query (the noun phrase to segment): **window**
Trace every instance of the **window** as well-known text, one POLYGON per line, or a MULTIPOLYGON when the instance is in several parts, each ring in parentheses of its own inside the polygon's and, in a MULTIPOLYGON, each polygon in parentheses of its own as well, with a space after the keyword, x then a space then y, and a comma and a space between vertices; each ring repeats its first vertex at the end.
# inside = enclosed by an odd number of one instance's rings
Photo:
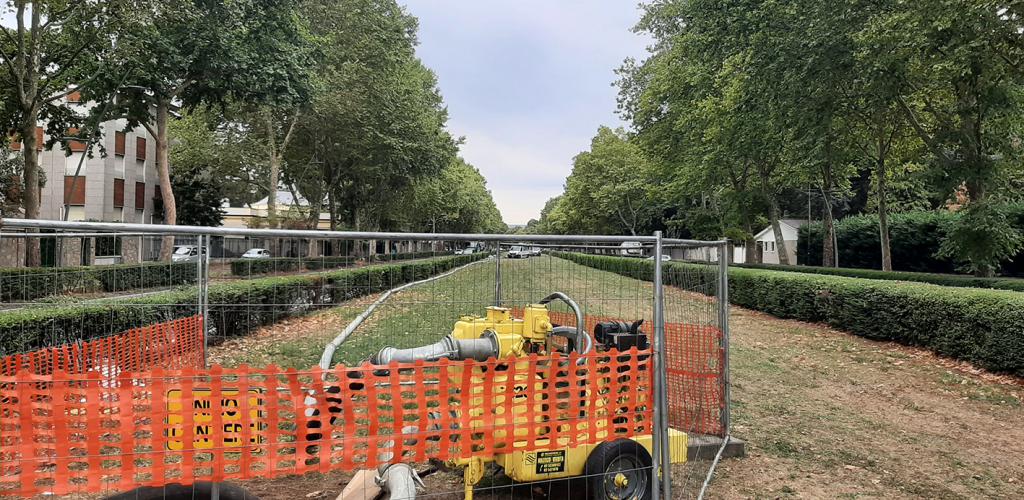
POLYGON ((113 179, 113 206, 116 208, 124 208, 124 179, 113 179))
POLYGON ((96 257, 102 257, 121 256, 121 237, 111 236, 109 237, 96 237, 95 254, 96 257))
POLYGON ((135 189, 135 206, 136 210, 145 210, 145 198, 146 184, 143 182, 136 182, 135 189))
POLYGON ((83 176, 76 177, 72 176, 64 176, 64 204, 69 205, 85 205, 85 196, 86 178, 83 176))
POLYGON ((123 132, 119 131, 115 133, 115 155, 124 157, 125 153, 125 148, 126 134, 123 132))
MULTIPOLYGON (((86 149, 86 143, 82 141, 69 140, 68 143, 68 149, 73 152, 84 152, 86 149)), ((69 137, 78 135, 80 129, 74 128, 70 128, 67 130, 67 134, 69 137)))
POLYGON ((143 137, 136 137, 136 159, 140 161, 145 161, 147 156, 146 155, 147 140, 143 137))

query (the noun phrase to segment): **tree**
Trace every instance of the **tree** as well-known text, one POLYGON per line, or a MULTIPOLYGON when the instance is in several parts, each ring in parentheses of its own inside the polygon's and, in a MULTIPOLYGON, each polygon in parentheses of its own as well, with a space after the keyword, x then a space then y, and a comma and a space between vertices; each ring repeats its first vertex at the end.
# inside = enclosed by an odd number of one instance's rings
POLYGON ((319 21, 309 27, 322 52, 312 103, 295 133, 285 159, 285 177, 311 202, 310 213, 319 212, 321 202, 331 215, 332 229, 342 225, 359 229, 384 228, 398 224, 393 206, 401 202, 400 196, 417 180, 437 175, 456 158, 456 142, 445 129, 447 116, 434 74, 415 57, 416 21, 392 0, 326 0, 305 6, 307 14, 319 21))
MULTIPOLYGON (((304 43, 295 13, 297 6, 293 0, 251 0, 240 2, 228 2, 189 0, 140 0, 134 11, 138 15, 119 52, 129 73, 127 87, 136 90, 131 97, 119 100, 120 111, 128 118, 129 127, 144 126, 156 143, 156 161, 163 203, 164 223, 177 224, 177 205, 170 177, 168 132, 172 110, 180 105, 187 109, 202 104, 220 105, 231 99, 237 102, 256 102, 266 99, 300 94, 303 87, 304 43)), ((161 257, 168 260, 173 242, 171 238, 165 238, 161 250, 161 257)), ((119 87, 114 78, 108 78, 103 82, 106 89, 119 87)))
POLYGON ((940 0, 928 0, 922 2, 894 3, 888 11, 873 18, 864 35, 865 44, 874 56, 893 69, 900 87, 896 102, 910 127, 931 153, 943 175, 946 192, 950 193, 962 184, 968 196, 967 210, 973 213, 961 218, 957 224, 991 224, 986 226, 962 227, 951 233, 968 235, 979 240, 953 237, 947 251, 966 263, 973 272, 983 275, 992 274, 1002 260, 1014 254, 1019 248, 1021 237, 1000 215, 1001 209, 989 199, 1004 187, 1008 169, 1020 168, 1019 134, 1013 133, 1020 128, 1021 63, 1024 59, 1024 46, 1020 45, 1021 15, 1019 6, 999 8, 987 2, 940 0))
MULTIPOLYGON (((117 40, 115 25, 124 2, 81 2, 61 0, 8 0, 3 3, 3 15, 13 17, 14 28, 0 27, 3 37, 0 41, 0 58, 4 62, 0 74, 0 84, 13 91, 5 106, 4 125, 17 131, 23 159, 23 176, 25 188, 22 198, 25 218, 39 219, 41 178, 38 160, 39 142, 36 130, 45 122, 53 145, 79 118, 63 105, 65 97, 72 93, 94 88, 103 71, 98 70, 99 62, 110 52, 111 42, 117 40)), ((39 239, 30 237, 26 246, 26 266, 40 266, 39 239)))
POLYGON ((439 176, 418 180, 411 188, 410 203, 394 207, 404 213, 397 216, 410 221, 411 229, 432 232, 474 233, 491 233, 503 231, 506 227, 486 185, 486 181, 476 168, 470 165, 460 158, 456 158, 439 176))
POLYGON ((590 150, 578 154, 573 161, 573 170, 566 182, 564 201, 568 223, 576 231, 598 233, 608 232, 635 235, 650 222, 654 209, 648 197, 652 167, 637 145, 631 143, 622 129, 615 130, 602 126, 592 140, 590 150))

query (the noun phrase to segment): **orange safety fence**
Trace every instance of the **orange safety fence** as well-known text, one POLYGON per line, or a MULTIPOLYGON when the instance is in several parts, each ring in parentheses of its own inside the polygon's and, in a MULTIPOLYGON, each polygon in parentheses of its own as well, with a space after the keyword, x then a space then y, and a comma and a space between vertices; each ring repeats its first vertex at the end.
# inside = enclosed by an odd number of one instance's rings
POLYGON ((488 456, 515 451, 537 451, 597 443, 652 432, 653 386, 650 350, 521 357, 485 361, 442 361, 306 370, 248 367, 120 372, 113 380, 96 371, 75 375, 59 371, 44 375, 21 371, 14 376, 0 376, 0 496, 122 491, 137 487, 250 478, 369 468, 385 462, 414 462, 488 456))
POLYGON ((0 358, 0 374, 11 377, 21 370, 40 375, 50 374, 58 371, 71 374, 81 374, 96 371, 107 377, 115 377, 120 371, 133 372, 158 367, 168 369, 197 368, 205 366, 203 316, 196 315, 134 329, 114 335, 82 342, 46 348, 26 353, 10 355, 0 358))
MULTIPOLYGON (((665 323, 665 354, 669 417, 669 426, 690 433, 724 436, 722 417, 724 405, 723 376, 725 351, 723 347, 721 330, 715 327, 680 323, 665 323)), ((551 311, 549 315, 553 323, 564 325, 576 325, 575 316, 571 313, 551 311)), ((620 318, 587 315, 584 319, 585 327, 591 333, 598 322, 625 321, 620 318)), ((653 337, 653 331, 646 327, 648 335, 653 337)), ((515 309, 514 314, 521 315, 521 311, 515 309)))

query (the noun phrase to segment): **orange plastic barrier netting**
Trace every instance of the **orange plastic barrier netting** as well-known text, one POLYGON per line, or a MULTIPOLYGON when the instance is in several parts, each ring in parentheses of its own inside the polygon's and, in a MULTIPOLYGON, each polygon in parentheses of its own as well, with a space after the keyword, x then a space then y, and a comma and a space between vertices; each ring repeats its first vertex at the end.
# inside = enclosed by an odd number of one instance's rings
POLYGON ((446 360, 412 365, 337 367, 330 370, 283 371, 277 367, 167 371, 159 369, 143 373, 122 372, 112 380, 98 373, 37 375, 26 372, 0 378, 0 495, 121 491, 138 486, 213 481, 368 468, 384 462, 461 458, 589 444, 651 432, 653 387, 650 350, 625 352, 521 357, 483 362, 446 360))
POLYGON ((59 371, 72 374, 81 374, 96 371, 107 377, 114 377, 121 372, 133 372, 159 367, 167 369, 197 368, 205 365, 203 319, 200 314, 131 330, 118 334, 84 342, 47 348, 22 354, 15 354, 0 358, 0 375, 12 376, 22 369, 34 374, 45 375, 59 371))
POLYGON ((724 406, 723 380, 724 356, 721 331, 715 327, 675 323, 666 323, 665 328, 666 347, 665 352, 669 421, 671 427, 691 433, 715 435, 724 435, 722 412, 724 406))
MULTIPOLYGON (((666 347, 665 351, 667 388, 669 408, 669 426, 690 433, 716 435, 723 435, 722 412, 724 400, 722 371, 724 367, 724 354, 721 331, 716 327, 677 323, 665 323, 666 347)), ((551 311, 549 315, 553 323, 575 325, 575 316, 570 313, 551 311)), ((597 322, 624 321, 619 318, 596 316, 584 316, 586 330, 592 333, 597 322)), ((654 333, 647 328, 649 336, 654 333)), ((515 311, 518 316, 522 311, 515 311)))

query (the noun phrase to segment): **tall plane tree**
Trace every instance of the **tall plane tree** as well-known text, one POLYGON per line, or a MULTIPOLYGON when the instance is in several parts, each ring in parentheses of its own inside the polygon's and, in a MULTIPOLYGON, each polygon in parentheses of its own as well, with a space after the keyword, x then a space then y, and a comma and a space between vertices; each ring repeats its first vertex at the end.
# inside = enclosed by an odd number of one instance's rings
MULTIPOLYGON (((38 152, 40 147, 37 129, 44 122, 53 142, 66 135, 67 129, 79 119, 63 105, 65 98, 74 91, 92 90, 103 73, 98 64, 116 42, 116 25, 124 1, 99 2, 58 0, 8 0, 3 3, 4 26, 0 26, 0 60, 0 84, 12 91, 4 108, 3 125, 16 132, 21 144, 24 189, 22 197, 24 216, 31 219, 39 218, 41 181, 38 152)), ((26 247, 26 266, 40 266, 40 251, 38 238, 30 238, 26 247)))
MULTIPOLYGON (((156 148, 156 163, 163 202, 164 224, 177 224, 176 203, 171 181, 169 163, 168 123, 176 107, 190 108, 200 104, 221 105, 229 99, 241 102, 255 102, 302 93, 305 43, 296 13, 297 7, 295 0, 254 0, 232 1, 198 0, 137 0, 133 26, 122 48, 124 64, 130 71, 125 87, 134 90, 129 97, 118 102, 130 126, 143 126, 154 140, 156 148)), ((173 240, 165 237, 160 258, 169 259, 173 240)), ((108 86, 119 86, 112 78, 105 81, 108 86)))

